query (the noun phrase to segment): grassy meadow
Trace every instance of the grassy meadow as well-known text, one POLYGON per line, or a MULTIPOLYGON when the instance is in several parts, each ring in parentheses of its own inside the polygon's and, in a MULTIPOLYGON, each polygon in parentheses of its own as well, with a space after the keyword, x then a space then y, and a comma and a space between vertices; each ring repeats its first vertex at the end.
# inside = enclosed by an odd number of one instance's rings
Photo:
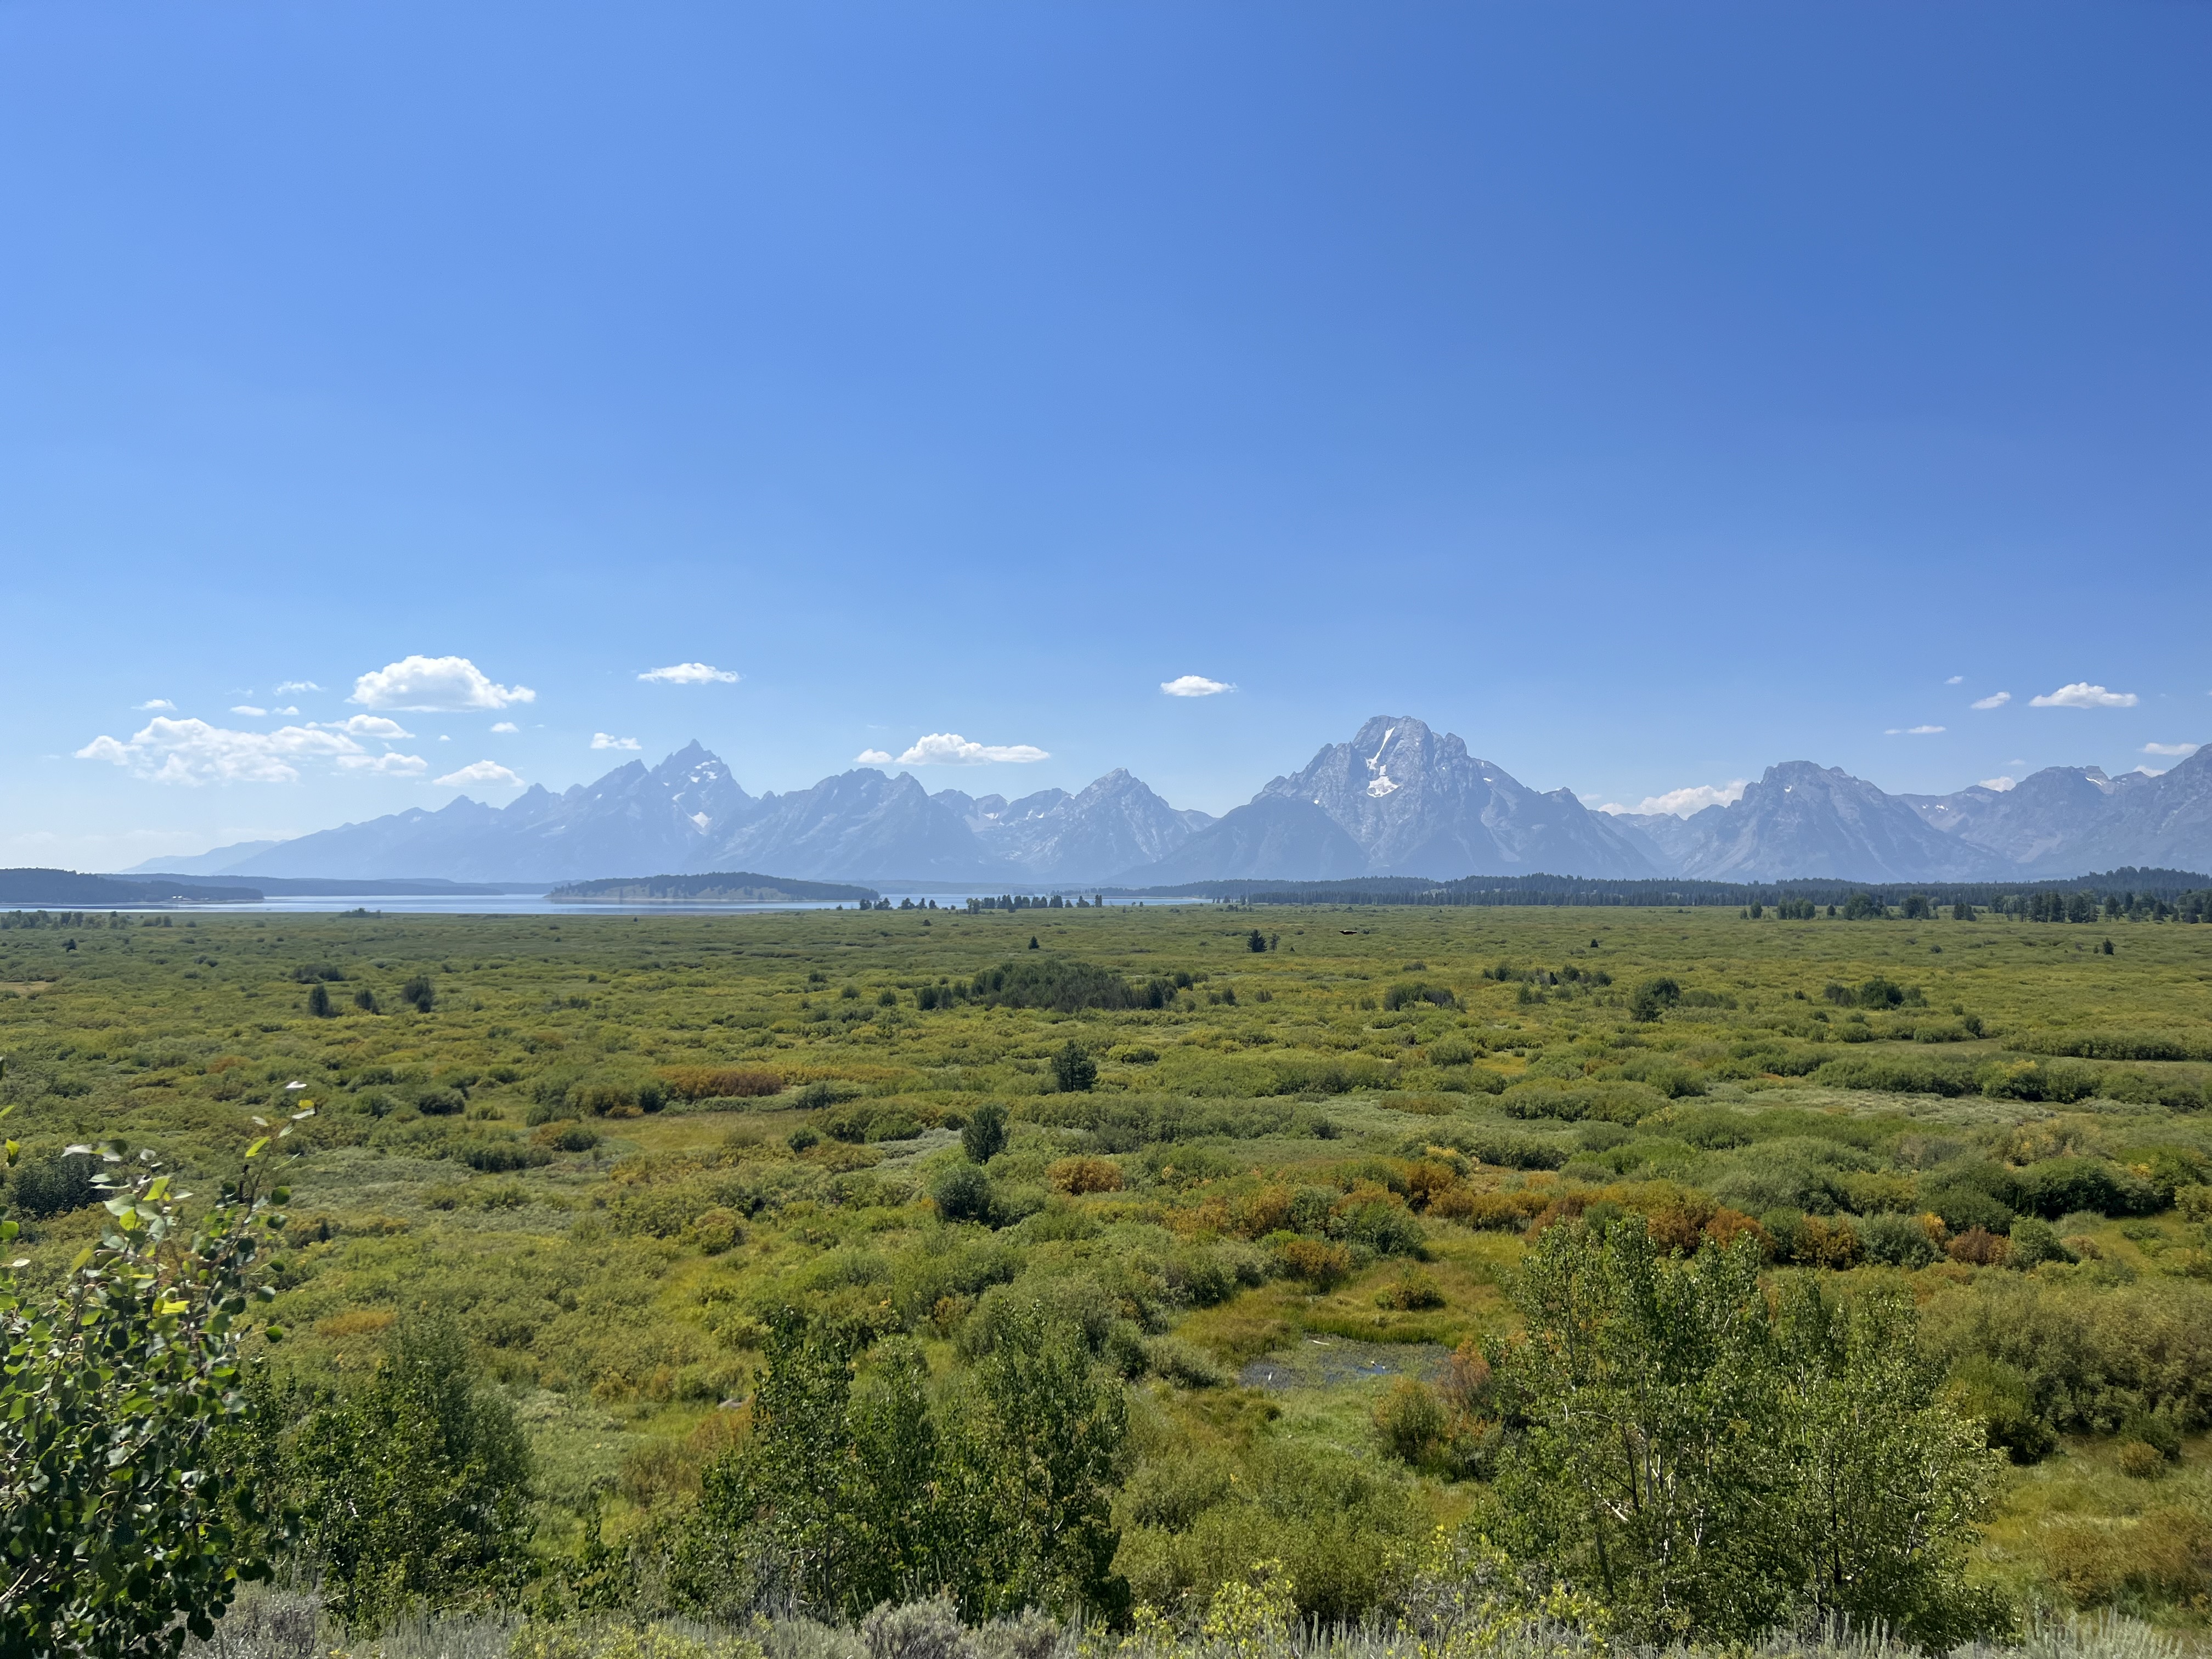
POLYGON ((620 1540, 696 1498, 702 1466, 742 1437, 764 1334, 780 1308, 916 1342, 937 1376, 968 1365, 1007 1307, 1042 1297, 1079 1320, 1097 1354, 1129 1379, 1134 1464, 1115 1501, 1118 1569, 1139 1603, 1188 1608, 1262 1559, 1285 1562, 1304 1613, 1349 1619, 1373 1607, 1395 1553, 1484 1505, 1491 1445, 1468 1381, 1528 1237, 1559 1220, 1639 1214, 1663 1243, 1756 1237, 1774 1273, 1910 1291, 1926 1349, 2009 1461, 1975 1571, 2028 1605, 2120 1611, 2195 1627, 2212 1595, 2212 927, 1613 909, 1237 908, 1195 905, 1133 908, 430 918, 372 915, 91 916, 0 928, 0 1090, 25 1152, 7 1194, 33 1275, 58 1278, 99 1230, 70 1144, 118 1139, 206 1184, 233 1171, 258 1127, 307 1103, 276 1312, 290 1332, 275 1362, 307 1386, 340 1387, 372 1371, 398 1321, 441 1310, 525 1425, 533 1461, 533 1558, 550 1573, 591 1540, 620 1540), (1007 1115, 1005 1145, 974 1172, 961 1132, 993 1104, 1007 1115))

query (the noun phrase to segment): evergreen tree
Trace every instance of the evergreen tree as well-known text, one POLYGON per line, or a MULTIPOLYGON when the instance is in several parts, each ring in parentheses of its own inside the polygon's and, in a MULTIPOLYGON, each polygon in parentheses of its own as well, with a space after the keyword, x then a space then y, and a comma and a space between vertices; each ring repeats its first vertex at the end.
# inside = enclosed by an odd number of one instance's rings
POLYGON ((971 1163, 980 1166, 1005 1149, 1007 1139, 1006 1108, 995 1103, 986 1103, 977 1107, 963 1127, 962 1139, 964 1154, 971 1163))
POLYGON ((1086 1091, 1095 1086, 1097 1073, 1097 1063, 1072 1039, 1052 1056, 1052 1069, 1056 1085, 1060 1093, 1086 1091))

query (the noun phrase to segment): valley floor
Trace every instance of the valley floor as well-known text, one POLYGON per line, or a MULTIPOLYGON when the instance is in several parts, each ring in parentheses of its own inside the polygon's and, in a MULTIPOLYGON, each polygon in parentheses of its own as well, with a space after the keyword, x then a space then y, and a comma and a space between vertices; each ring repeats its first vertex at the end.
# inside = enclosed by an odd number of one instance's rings
POLYGON ((57 1279, 99 1229, 63 1146, 112 1137, 149 1148, 204 1188, 233 1169, 260 1120, 314 1104, 300 1138, 277 1312, 294 1334, 276 1362, 303 1389, 356 1386, 408 1320, 447 1316, 526 1431, 533 1464, 532 1571, 556 1577, 588 1537, 621 1544, 697 1499, 702 1467, 743 1437, 766 1332, 783 1308, 915 1351, 939 1382, 971 1364, 1008 1308, 1042 1299, 1076 1319, 1128 1386, 1133 1459, 1115 1500, 1118 1569, 1138 1601, 1195 1630, 1221 1585, 1279 1561, 1305 1615, 1355 1620, 1376 1606, 1395 1554, 1486 1505, 1492 1433, 1470 1378, 1483 1342, 1510 1334, 1505 1285, 1532 1234, 1561 1221, 1632 1214, 1681 1248, 1751 1234, 1778 1274, 1908 1293, 1954 1399, 2013 1457, 1973 1570, 2028 1608, 2131 1614, 2193 1632, 2212 1597, 2212 926, 1759 919, 1711 911, 1236 908, 1195 906, 1085 911, 520 917, 88 917, 0 927, 0 1088, 26 1152, 8 1192, 35 1279, 57 1279), (964 1131, 991 1105, 1006 1109, 1008 1138, 972 1167, 964 1131))

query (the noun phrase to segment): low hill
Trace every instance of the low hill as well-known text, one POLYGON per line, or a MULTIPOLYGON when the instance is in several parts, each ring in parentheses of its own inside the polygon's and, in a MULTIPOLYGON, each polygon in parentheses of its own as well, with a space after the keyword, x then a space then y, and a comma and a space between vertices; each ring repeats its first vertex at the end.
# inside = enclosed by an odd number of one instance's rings
POLYGON ((872 902, 880 896, 875 890, 863 886, 807 881, 745 872, 724 872, 695 874, 607 878, 566 884, 551 889, 547 897, 556 902, 575 902, 763 903, 872 902))
MULTIPOLYGON (((283 897, 341 896, 483 896, 545 892, 550 883, 465 883, 436 878, 384 878, 242 877, 217 875, 192 878, 194 884, 222 890, 252 889, 257 896, 283 897)), ((160 879, 125 871, 108 878, 140 882, 160 879)))
POLYGON ((21 868, 0 870, 0 907, 99 907, 175 902, 255 902, 265 896, 261 891, 248 887, 198 885, 164 877, 133 881, 57 869, 21 868))

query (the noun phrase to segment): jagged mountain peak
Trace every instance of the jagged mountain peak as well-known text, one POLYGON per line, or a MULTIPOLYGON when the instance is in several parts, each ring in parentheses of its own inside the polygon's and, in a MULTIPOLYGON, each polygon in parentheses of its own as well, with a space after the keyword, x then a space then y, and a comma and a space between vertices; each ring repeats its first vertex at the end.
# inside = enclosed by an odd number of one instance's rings
POLYGON ((1662 873, 1761 881, 1801 876, 1893 881, 2038 878, 2124 866, 2212 869, 2212 750, 2199 750, 2162 775, 2045 767, 2005 791, 1977 785, 1946 796, 1893 796, 1846 771, 1801 758, 1771 765, 1737 801, 1678 820, 1592 813, 1566 788, 1537 791, 1413 715, 1376 715, 1222 819, 1172 807, 1125 768, 1107 772, 1073 794, 1051 787, 1017 798, 928 790, 912 775, 858 767, 782 795, 748 796, 722 760, 695 739, 653 765, 639 757, 558 793, 534 784, 502 808, 464 795, 287 842, 203 855, 207 874, 546 880, 744 867, 801 878, 1074 884, 1117 879, 1137 884, 1242 876, 1291 878, 1396 873, 1437 877, 1534 872, 1632 878, 1662 873))
POLYGON ((1800 876, 1875 881, 1980 878, 1990 873, 1994 862, 1987 853, 1933 828, 1911 805, 1843 770, 1802 760, 1772 764, 1735 803, 1699 812, 1689 823, 1693 834, 1679 850, 1681 874, 1708 879, 1772 880, 1800 876))
POLYGON ((1585 808, 1568 790, 1541 793, 1526 787, 1496 763, 1474 756, 1458 734, 1436 732, 1417 716, 1371 716, 1349 742, 1326 745, 1301 772, 1270 781, 1261 793, 1302 800, 1321 808, 1367 855, 1366 874, 1425 874, 1439 878, 1544 871, 1620 877, 1650 876, 1657 871, 1644 848, 1617 825, 1585 808))

